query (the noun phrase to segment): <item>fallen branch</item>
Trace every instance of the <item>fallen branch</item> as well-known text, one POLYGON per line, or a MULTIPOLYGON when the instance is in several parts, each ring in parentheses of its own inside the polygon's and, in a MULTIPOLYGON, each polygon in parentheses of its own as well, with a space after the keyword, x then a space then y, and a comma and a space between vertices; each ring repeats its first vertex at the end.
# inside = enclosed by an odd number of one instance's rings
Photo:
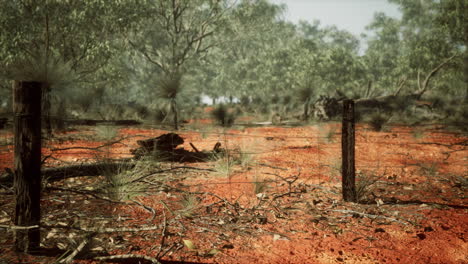
MULTIPOLYGON (((408 224, 404 222, 397 219, 384 216, 378 215, 369 214, 351 210, 332 210, 330 211, 336 212, 345 213, 354 215, 355 214, 372 219, 384 219, 390 221, 399 223, 405 225, 407 225, 408 224)), ((408 223, 412 224, 411 222, 407 221, 408 223)))
POLYGON ((59 261, 58 263, 63 263, 67 264, 72 262, 74 258, 78 255, 89 242, 94 235, 96 235, 96 233, 89 233, 84 239, 78 246, 74 251, 65 258, 59 261))
POLYGON ((191 143, 189 143, 191 147, 195 150, 195 152, 199 153, 200 151, 191 143))
POLYGON ((146 210, 150 212, 151 214, 152 212, 152 216, 150 220, 148 221, 153 221, 155 219, 156 215, 156 211, 151 207, 147 206, 136 200, 132 199, 131 200, 132 202, 142 207, 146 210))
POLYGON ((48 187, 45 189, 51 190, 55 190, 59 191, 70 192, 78 194, 91 196, 97 199, 98 199, 110 202, 111 203, 118 203, 120 204, 125 202, 123 202, 114 200, 103 197, 100 196, 90 191, 82 190, 77 190, 65 188, 57 187, 48 187))
MULTIPOLYGON (((42 171, 42 177, 50 181, 56 181, 65 179, 69 178, 85 176, 97 176, 102 175, 104 171, 109 172, 118 171, 124 167, 124 166, 128 166, 130 168, 135 166, 135 164, 131 163, 129 159, 124 159, 118 162, 104 162, 88 164, 73 165, 69 166, 43 169, 42 171)), ((8 183, 12 184, 14 176, 13 173, 5 173, 0 176, 0 184, 4 184, 8 183)))
POLYGON ((0 229, 1 228, 12 230, 26 230, 35 229, 41 227, 38 225, 28 226, 24 226, 8 225, 0 225, 0 229))
POLYGON ((156 255, 157 258, 163 257, 161 255, 163 247, 165 243, 166 236, 167 222, 166 214, 164 210, 162 210, 163 216, 163 229, 161 235, 161 240, 159 249, 157 254, 156 255))
POLYGON ((131 254, 124 254, 122 255, 107 256, 95 257, 92 259, 97 260, 103 261, 108 260, 144 260, 149 261, 154 264, 162 264, 157 259, 147 256, 143 255, 131 254))
POLYGON ((129 228, 125 227, 121 228, 106 228, 84 227, 80 227, 64 225, 53 225, 41 224, 40 226, 41 228, 45 228, 52 229, 50 228, 70 229, 77 230, 86 232, 105 233, 110 233, 129 232, 133 232, 150 231, 157 230, 161 228, 161 226, 160 225, 156 226, 151 226, 136 228, 129 228))

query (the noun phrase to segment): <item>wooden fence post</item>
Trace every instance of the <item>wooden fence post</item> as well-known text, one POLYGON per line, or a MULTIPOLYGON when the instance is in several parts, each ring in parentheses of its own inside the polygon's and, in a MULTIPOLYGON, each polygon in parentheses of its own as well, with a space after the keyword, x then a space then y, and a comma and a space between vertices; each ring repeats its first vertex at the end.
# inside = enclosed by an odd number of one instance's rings
MULTIPOLYGON (((14 166, 15 172, 14 179, 15 201, 15 213, 14 224, 17 226, 23 226, 27 227, 39 225, 40 221, 41 168, 41 115, 42 83, 38 82, 13 81, 13 100, 14 122, 14 166)), ((38 227, 32 228, 15 230, 15 247, 17 251, 24 252, 31 252, 39 248, 40 240, 40 231, 38 227)))
POLYGON ((354 105, 354 100, 344 100, 343 103, 343 109, 342 132, 342 192, 344 201, 349 202, 357 202, 355 182, 355 128, 354 105))

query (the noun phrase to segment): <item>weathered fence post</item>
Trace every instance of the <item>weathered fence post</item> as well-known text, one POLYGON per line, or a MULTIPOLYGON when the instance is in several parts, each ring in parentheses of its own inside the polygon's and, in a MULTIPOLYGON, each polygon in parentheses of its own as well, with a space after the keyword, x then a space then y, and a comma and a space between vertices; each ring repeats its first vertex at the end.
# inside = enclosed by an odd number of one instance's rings
MULTIPOLYGON (((14 122, 14 165, 15 173, 14 177, 15 203, 15 212, 14 225, 28 227, 39 225, 40 221, 41 168, 41 113, 42 83, 38 82, 13 81, 13 100, 14 122)), ((40 231, 37 226, 36 228, 15 229, 15 246, 17 251, 26 252, 30 252, 38 249, 40 241, 40 231)))
POLYGON ((343 197, 344 201, 351 202, 357 202, 355 183, 355 128, 354 105, 354 100, 344 100, 343 103, 343 109, 342 132, 342 189, 343 197))

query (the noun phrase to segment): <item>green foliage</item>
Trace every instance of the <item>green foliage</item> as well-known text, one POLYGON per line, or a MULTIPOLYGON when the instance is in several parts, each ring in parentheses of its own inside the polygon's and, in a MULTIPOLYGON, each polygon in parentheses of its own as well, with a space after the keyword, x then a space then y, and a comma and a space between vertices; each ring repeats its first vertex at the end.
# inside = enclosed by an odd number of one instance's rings
POLYGON ((96 135, 98 140, 107 141, 114 139, 117 135, 118 133, 118 129, 114 126, 110 126, 103 125, 95 127, 96 135))
POLYGON ((158 84, 157 96, 160 98, 170 100, 175 100, 180 93, 182 88, 182 75, 179 73, 171 73, 173 74, 164 75, 164 76, 160 81, 159 86, 158 84))
MULTIPOLYGON (((435 96, 446 95, 453 98, 467 98, 466 72, 466 4, 456 0, 436 1, 413 1, 391 0, 402 10, 402 18, 392 18, 378 12, 368 27, 370 35, 363 39, 369 48, 360 55, 360 41, 358 37, 336 27, 320 25, 320 21, 308 22, 302 21, 295 25, 282 19, 286 6, 276 5, 266 0, 246 1, 212 0, 146 1, 135 0, 106 2, 101 0, 79 1, 38 1, 0 0, 0 28, 5 29, 0 36, 0 98, 7 98, 10 89, 7 79, 47 80, 55 98, 70 98, 70 106, 78 108, 84 113, 92 110, 96 112, 105 104, 125 104, 135 102, 153 110, 159 98, 169 101, 169 111, 156 111, 157 120, 165 120, 170 112, 174 115, 174 124, 177 128, 178 117, 207 96, 211 98, 230 98, 233 102, 240 101, 244 111, 271 115, 272 106, 280 116, 295 115, 303 106, 304 119, 308 117, 312 100, 320 95, 333 95, 337 87, 349 98, 373 97, 392 94, 401 86, 400 95, 418 91, 430 72, 446 59, 455 54, 465 54, 456 57, 431 77, 425 95, 435 96), (373 84, 367 93, 367 83, 373 84)), ((133 111, 129 116, 146 119, 151 115, 147 112, 133 111)), ((392 109, 403 109, 401 102, 396 102, 392 109)), ((449 111, 461 114, 458 108, 449 111)))

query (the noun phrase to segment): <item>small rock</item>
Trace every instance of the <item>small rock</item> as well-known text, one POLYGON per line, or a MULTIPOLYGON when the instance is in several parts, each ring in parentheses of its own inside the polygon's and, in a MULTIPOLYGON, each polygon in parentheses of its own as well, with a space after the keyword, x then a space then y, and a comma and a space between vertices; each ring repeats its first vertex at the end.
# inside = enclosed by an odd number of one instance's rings
POLYGON ((422 240, 426 239, 427 236, 423 233, 418 233, 417 236, 420 240, 422 240))
POLYGON ((375 231, 375 233, 385 233, 386 231, 382 228, 376 228, 375 231))
POLYGON ((234 245, 230 244, 226 244, 221 247, 224 249, 234 249, 234 245))
POLYGON ((273 240, 275 241, 280 240, 289 240, 289 239, 285 237, 278 234, 274 234, 273 236, 273 240))
POLYGON ((424 232, 431 232, 435 230, 430 226, 428 226, 424 228, 424 232))
POLYGON ((315 200, 314 198, 313 203, 315 205, 316 205, 323 202, 322 200, 315 200))

